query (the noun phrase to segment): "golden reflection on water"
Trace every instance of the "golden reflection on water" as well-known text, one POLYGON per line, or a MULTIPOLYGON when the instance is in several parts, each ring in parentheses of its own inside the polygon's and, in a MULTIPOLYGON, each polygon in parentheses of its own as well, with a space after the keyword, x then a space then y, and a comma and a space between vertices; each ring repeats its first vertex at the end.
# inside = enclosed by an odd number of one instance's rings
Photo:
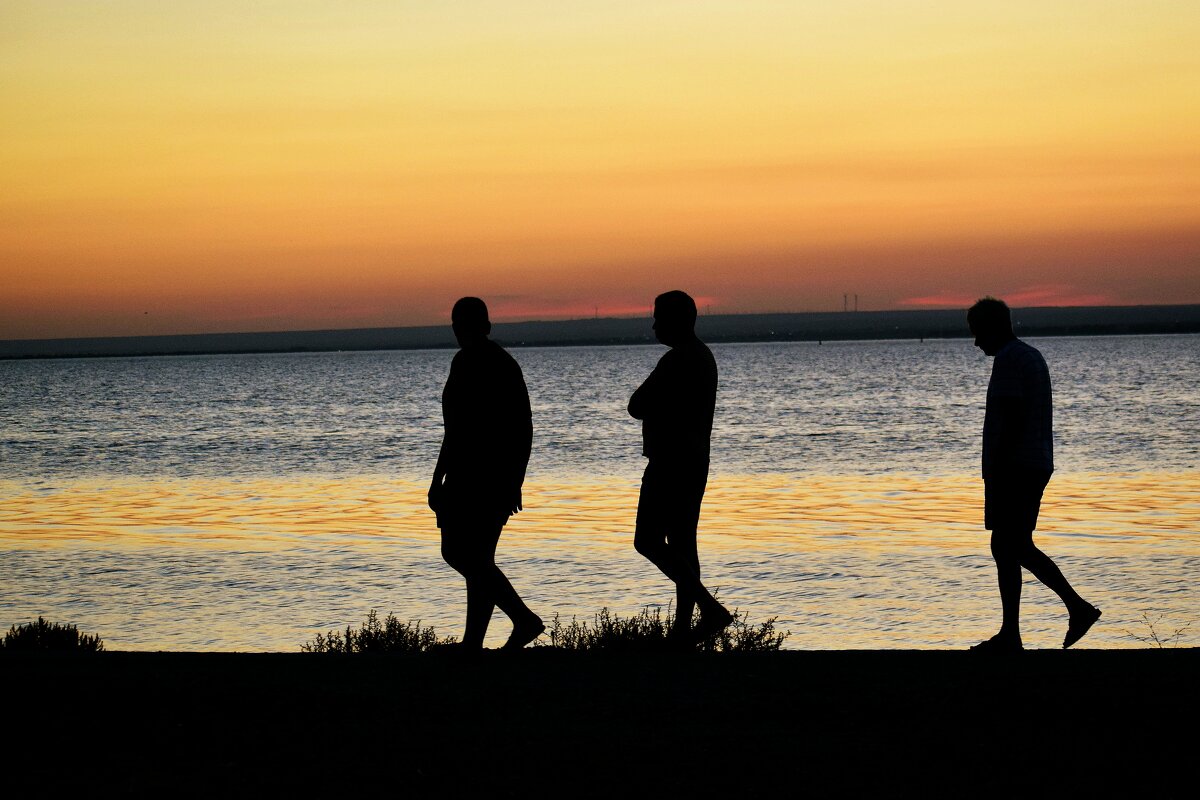
MULTIPOLYGON (((45 615, 102 633, 110 649, 295 650, 317 632, 359 623, 370 608, 431 624, 442 634, 460 633, 464 596, 460 577, 441 561, 433 515, 425 506, 425 484, 383 478, 290 478, 283 480, 76 481, 55 486, 0 481, 0 627, 45 615)), ((701 556, 707 582, 755 622, 777 615, 791 648, 961 648, 994 631, 1000 612, 982 517, 982 485, 974 476, 717 476, 710 482, 701 519, 701 556)), ((1139 647, 1127 634, 1147 611, 1179 624, 1193 620, 1200 564, 1200 472, 1056 475, 1047 490, 1037 537, 1085 596, 1103 605, 1105 624, 1088 636, 1091 647, 1139 647)), ((671 586, 631 545, 639 483, 635 479, 538 482, 525 489, 526 510, 509 523, 497 559, 535 611, 585 619, 603 606, 625 615, 672 598, 671 586)), ((1027 646, 1054 647, 1061 640, 1064 612, 1048 589, 1030 587, 1023 606, 1022 628, 1027 646)), ((489 634, 489 647, 502 644, 508 627, 498 618, 489 634)))
MULTIPOLYGON (((264 548, 335 541, 392 547, 396 540, 437 537, 433 516, 425 506, 425 484, 360 476, 352 479, 214 480, 76 482, 53 488, 35 488, 14 481, 0 482, 0 541, 23 548, 118 541, 124 546, 165 544, 210 547, 264 548)), ((715 476, 709 483, 700 526, 705 547, 736 548, 752 545, 803 551, 841 547, 930 547, 979 549, 982 538, 982 483, 972 476, 715 476)), ((1154 542, 1194 546, 1200 526, 1200 476, 1196 472, 1056 475, 1045 493, 1038 535, 1104 544, 1105 548, 1154 542)), ((583 480, 566 483, 541 483, 525 487, 526 510, 509 523, 527 544, 586 536, 596 546, 627 546, 633 526, 638 492, 637 480, 583 480)))

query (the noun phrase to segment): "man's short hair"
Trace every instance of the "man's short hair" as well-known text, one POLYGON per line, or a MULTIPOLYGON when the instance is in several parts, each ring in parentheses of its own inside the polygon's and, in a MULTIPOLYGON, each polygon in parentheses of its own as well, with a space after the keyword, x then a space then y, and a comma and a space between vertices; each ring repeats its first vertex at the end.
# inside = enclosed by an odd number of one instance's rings
POLYGON ((485 333, 490 332, 490 323, 487 306, 481 298, 468 296, 459 299, 452 308, 451 319, 453 324, 463 329, 472 331, 481 330, 485 333))
POLYGON ((661 316, 665 316, 672 320, 683 322, 693 327, 697 319, 697 307, 692 297, 680 290, 672 290, 659 295, 655 299, 655 308, 661 316))
POLYGON ((968 327, 975 333, 994 332, 1005 334, 1012 334, 1012 326, 1010 309, 1002 300, 988 296, 978 300, 967 312, 968 327))

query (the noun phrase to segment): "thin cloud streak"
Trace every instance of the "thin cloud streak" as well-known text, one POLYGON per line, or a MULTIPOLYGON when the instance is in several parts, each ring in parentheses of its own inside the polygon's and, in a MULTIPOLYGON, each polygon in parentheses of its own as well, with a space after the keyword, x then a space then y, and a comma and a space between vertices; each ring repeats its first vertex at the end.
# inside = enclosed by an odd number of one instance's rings
MULTIPOLYGON (((1008 305, 1016 307, 1063 307, 1100 306, 1114 304, 1113 296, 1101 293, 1083 293, 1068 285, 1039 285, 1023 287, 1009 292, 997 292, 992 295, 1004 300, 1008 305)), ((980 298, 961 293, 946 292, 902 299, 898 301, 898 305, 905 307, 946 308, 967 308, 980 298)))

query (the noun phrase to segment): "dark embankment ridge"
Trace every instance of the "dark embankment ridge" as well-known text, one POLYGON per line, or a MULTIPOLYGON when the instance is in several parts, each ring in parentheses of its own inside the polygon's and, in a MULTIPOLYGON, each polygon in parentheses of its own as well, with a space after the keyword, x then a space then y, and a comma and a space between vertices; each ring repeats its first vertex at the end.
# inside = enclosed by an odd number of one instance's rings
MULTIPOLYGON (((0 359, 244 353, 346 351, 449 348, 456 347, 449 325, 426 327, 128 337, 0 341, 0 359)), ((735 342, 958 338, 967 336, 963 309, 942 309, 938 310, 729 315, 703 315, 698 322, 699 335, 710 343, 735 342)), ((1021 336, 1178 333, 1200 333, 1200 305, 1042 308, 1014 308, 1014 322, 1021 336)), ((492 337, 508 346, 555 346, 645 344, 654 342, 647 318, 604 318, 579 320, 496 323, 492 337)))
POLYGON ((92 656, 0 655, 9 739, 5 787, 18 793, 90 790, 162 796, 377 791, 392 796, 762 796, 767 793, 878 796, 1110 795, 1135 788, 1138 797, 1180 795, 1192 784, 1200 650, 1030 651, 1015 657, 981 657, 968 652, 788 652, 758 655, 681 656, 573 654, 533 649, 510 655, 492 652, 470 660, 441 655, 387 657, 262 654, 109 653, 92 656))

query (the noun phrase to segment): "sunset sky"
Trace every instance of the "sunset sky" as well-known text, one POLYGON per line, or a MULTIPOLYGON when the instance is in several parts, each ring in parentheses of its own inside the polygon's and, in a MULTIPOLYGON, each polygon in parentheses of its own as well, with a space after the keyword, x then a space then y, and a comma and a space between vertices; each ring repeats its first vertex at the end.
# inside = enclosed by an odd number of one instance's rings
POLYGON ((987 292, 1021 305, 1200 303, 1200 2, 1122 2, 627 2, 28 2, 5 0, 0 18, 0 339, 441 324, 458 295, 480 294, 502 320, 645 313, 655 292, 684 288, 719 312, 838 310, 845 291, 867 309, 962 305, 987 292))

